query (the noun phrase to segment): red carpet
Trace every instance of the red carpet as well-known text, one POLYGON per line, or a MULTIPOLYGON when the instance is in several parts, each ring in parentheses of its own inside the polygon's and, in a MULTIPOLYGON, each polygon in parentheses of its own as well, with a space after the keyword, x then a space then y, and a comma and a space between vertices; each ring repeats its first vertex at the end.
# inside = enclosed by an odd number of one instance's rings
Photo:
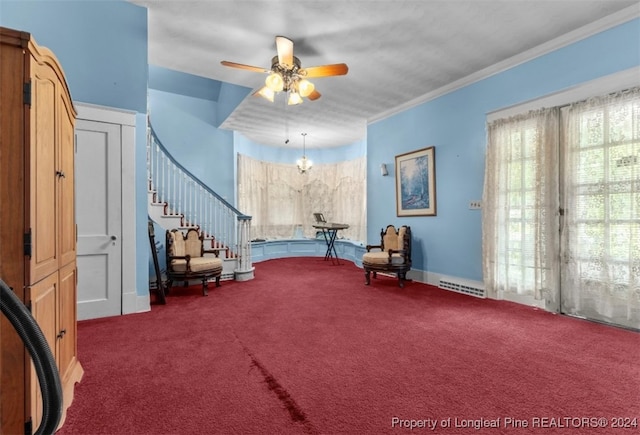
POLYGON ((588 433, 638 433, 640 429, 640 334, 562 316, 507 302, 477 299, 409 281, 402 290, 394 279, 382 276, 365 287, 363 271, 349 262, 335 267, 319 258, 293 258, 256 263, 256 279, 246 282, 223 282, 221 288, 210 287, 209 297, 202 297, 200 287, 173 288, 166 305, 152 305, 152 312, 78 323, 78 351, 85 373, 60 434, 367 434, 410 432, 409 424, 418 425, 413 431, 449 434, 588 433), (612 428, 615 424, 633 426, 624 430, 612 428))

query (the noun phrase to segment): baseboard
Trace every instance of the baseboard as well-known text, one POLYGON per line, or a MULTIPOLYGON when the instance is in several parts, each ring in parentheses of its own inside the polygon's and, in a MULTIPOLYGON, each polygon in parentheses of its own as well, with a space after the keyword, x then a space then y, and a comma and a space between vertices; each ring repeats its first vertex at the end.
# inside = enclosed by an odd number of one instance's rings
MULTIPOLYGON (((150 302, 150 294, 145 294, 147 295, 136 295, 136 302, 135 300, 136 306, 136 313, 146 312, 151 311, 150 302)), ((122 313, 125 314, 129 314, 127 313, 122 313)))

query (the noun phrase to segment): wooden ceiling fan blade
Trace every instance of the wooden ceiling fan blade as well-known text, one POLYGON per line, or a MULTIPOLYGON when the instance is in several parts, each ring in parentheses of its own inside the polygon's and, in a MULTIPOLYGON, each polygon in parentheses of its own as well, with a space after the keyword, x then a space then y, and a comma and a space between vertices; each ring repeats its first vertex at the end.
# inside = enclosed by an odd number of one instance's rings
POLYGON ((316 100, 321 97, 321 95, 318 91, 314 90, 307 98, 310 100, 316 100))
POLYGON ((227 61, 221 61, 221 64, 228 67, 236 68, 241 69, 258 72, 265 73, 270 71, 266 69, 259 67, 248 65, 233 62, 227 61))
POLYGON ((334 64, 318 66, 304 68, 302 76, 309 78, 324 77, 331 76, 346 75, 348 72, 348 66, 343 63, 338 64, 334 64))
POLYGON ((293 41, 285 37, 281 36, 276 36, 276 45, 278 57, 279 64, 283 67, 287 69, 292 69, 294 65, 293 60, 293 41))

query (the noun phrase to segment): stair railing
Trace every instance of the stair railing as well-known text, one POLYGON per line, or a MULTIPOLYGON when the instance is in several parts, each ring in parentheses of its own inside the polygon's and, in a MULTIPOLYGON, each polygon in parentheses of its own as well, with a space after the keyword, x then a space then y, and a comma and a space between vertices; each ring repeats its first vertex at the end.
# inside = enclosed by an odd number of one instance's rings
POLYGON ((182 227, 197 227, 208 238, 212 238, 211 248, 227 248, 227 258, 235 258, 239 261, 236 272, 247 273, 253 270, 251 260, 251 217, 243 214, 178 163, 162 144, 149 122, 147 139, 147 174, 150 190, 155 192, 154 202, 164 204, 166 215, 181 217, 182 227))

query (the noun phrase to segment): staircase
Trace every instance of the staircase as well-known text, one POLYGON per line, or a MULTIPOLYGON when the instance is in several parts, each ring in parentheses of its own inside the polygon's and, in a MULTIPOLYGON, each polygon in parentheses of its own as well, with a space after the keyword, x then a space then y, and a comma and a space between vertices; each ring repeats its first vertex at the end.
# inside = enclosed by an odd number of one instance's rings
POLYGON ((149 204, 148 208, 150 218, 166 230, 175 229, 198 228, 205 236, 205 249, 208 242, 212 248, 222 248, 221 257, 224 261, 221 279, 225 280, 233 279, 241 281, 253 279, 253 268, 251 258, 251 217, 243 214, 189 172, 170 155, 160 141, 149 122, 147 138, 147 171, 149 204))

